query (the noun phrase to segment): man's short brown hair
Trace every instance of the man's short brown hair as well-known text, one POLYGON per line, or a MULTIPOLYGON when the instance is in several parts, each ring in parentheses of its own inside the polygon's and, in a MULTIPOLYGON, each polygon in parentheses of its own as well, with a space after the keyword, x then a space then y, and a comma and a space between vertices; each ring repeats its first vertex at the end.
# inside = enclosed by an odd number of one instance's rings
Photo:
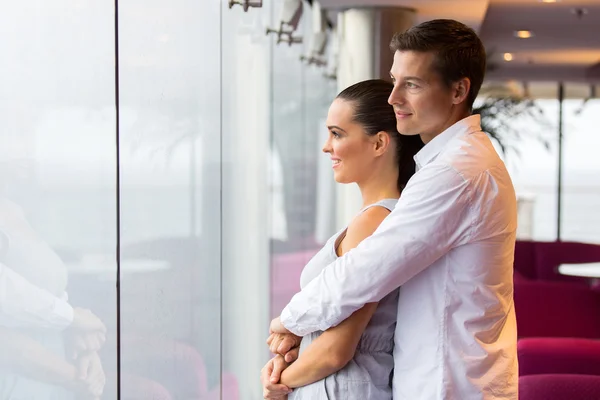
POLYGON ((445 84, 449 86, 453 83, 463 78, 468 78, 470 82, 470 89, 467 100, 467 105, 470 111, 478 94, 484 79, 486 67, 486 56, 485 49, 480 39, 472 29, 457 21, 446 19, 437 19, 422 23, 409 29, 404 32, 395 34, 390 44, 391 51, 402 51, 431 52, 435 54, 435 62, 434 67, 442 78, 445 84))

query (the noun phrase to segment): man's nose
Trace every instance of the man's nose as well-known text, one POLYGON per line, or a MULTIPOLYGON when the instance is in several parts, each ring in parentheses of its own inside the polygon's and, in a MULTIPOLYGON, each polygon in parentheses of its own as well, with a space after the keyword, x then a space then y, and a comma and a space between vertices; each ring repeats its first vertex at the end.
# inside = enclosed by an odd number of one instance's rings
POLYGON ((405 103, 404 95, 403 95, 402 91, 399 87, 395 86, 390 95, 388 99, 388 102, 390 105, 401 104, 405 103))

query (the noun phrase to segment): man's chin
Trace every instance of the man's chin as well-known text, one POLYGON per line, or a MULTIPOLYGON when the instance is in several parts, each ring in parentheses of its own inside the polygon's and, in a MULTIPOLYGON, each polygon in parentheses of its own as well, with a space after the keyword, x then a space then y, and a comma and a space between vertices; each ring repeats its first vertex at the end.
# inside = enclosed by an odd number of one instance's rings
POLYGON ((415 136, 420 134, 419 132, 414 129, 406 128, 407 127, 402 127, 398 126, 397 129, 400 134, 404 136, 415 136))
POLYGON ((417 130, 412 124, 408 124, 404 121, 400 122, 399 120, 397 124, 397 129, 398 131, 401 135, 410 136, 418 135, 419 134, 417 130))

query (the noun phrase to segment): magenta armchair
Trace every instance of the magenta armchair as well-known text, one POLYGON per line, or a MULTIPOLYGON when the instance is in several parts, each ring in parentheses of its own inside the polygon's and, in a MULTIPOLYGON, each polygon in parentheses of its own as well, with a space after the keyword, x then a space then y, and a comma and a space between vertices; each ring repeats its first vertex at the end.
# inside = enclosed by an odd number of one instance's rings
POLYGON ((523 376, 519 378, 519 400, 593 400, 600 399, 600 377, 587 375, 572 375, 548 374, 546 375, 535 375, 523 376))
POLYGON ((531 281, 514 281, 514 297, 518 334, 519 338, 530 337, 563 337, 600 338, 600 292, 578 284, 555 282, 531 281))
POLYGON ((583 339, 573 338, 528 338, 519 340, 518 345, 519 372, 520 376, 542 374, 570 374, 593 375, 600 376, 600 340, 583 339))
POLYGON ((530 280, 567 282, 587 284, 589 279, 582 277, 576 277, 561 275, 558 271, 559 264, 572 263, 581 263, 600 262, 600 244, 596 244, 575 242, 561 242, 557 241, 551 242, 521 241, 516 241, 515 248, 514 268, 519 276, 530 280))

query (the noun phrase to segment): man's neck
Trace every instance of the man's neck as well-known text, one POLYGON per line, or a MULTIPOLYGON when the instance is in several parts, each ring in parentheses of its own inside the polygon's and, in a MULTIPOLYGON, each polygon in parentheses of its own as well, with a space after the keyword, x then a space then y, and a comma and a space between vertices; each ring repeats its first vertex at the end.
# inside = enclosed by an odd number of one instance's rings
POLYGON ((458 115, 451 115, 449 119, 444 123, 442 127, 437 129, 435 133, 421 134, 420 136, 423 142, 423 143, 427 144, 436 137, 458 122, 470 116, 472 114, 469 112, 465 112, 458 115))

